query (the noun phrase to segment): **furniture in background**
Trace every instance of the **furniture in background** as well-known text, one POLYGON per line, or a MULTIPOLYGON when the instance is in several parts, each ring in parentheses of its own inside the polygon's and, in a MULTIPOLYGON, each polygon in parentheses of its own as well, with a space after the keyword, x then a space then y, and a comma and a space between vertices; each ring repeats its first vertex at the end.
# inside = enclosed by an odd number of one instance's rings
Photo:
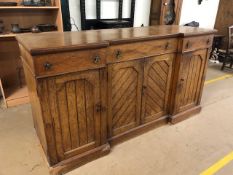
POLYGON ((224 55, 223 64, 221 69, 224 70, 224 68, 232 68, 233 64, 233 25, 229 27, 228 28, 228 43, 227 48, 224 52, 222 51, 224 55), (227 65, 229 62, 229 67, 227 67, 227 65))
MULTIPOLYGON (((26 87, 24 75, 22 67, 22 63, 20 59, 19 48, 15 36, 20 34, 16 34, 11 32, 12 28, 12 24, 16 24, 22 28, 27 30, 36 25, 41 24, 49 24, 56 25, 58 31, 63 31, 62 22, 61 9, 60 4, 60 0, 55 0, 53 6, 24 6, 20 5, 22 1, 20 0, 11 0, 12 2, 16 2, 16 6, 0 6, 0 20, 3 21, 4 29, 2 33, 0 33, 0 87, 1 93, 3 97, 5 106, 9 107, 29 102, 28 92, 26 87)), ((44 29, 52 27, 50 25, 39 25, 44 29)), ((0 0, 3 1, 11 1, 9 0, 0 0)))
POLYGON ((174 24, 179 25, 181 11, 183 0, 152 0, 151 3, 150 21, 150 25, 170 25, 174 24))
POLYGON ((110 146, 150 129, 170 122, 177 123, 201 111, 200 104, 205 78, 208 60, 215 31, 174 25, 168 26, 160 26, 133 28, 97 30, 86 32, 70 32, 49 34, 45 33, 35 35, 27 34, 17 36, 23 61, 23 65, 29 90, 35 127, 50 166, 51 174, 61 174, 110 152, 110 146))
POLYGON ((220 54, 220 49, 223 43, 223 40, 225 36, 221 35, 214 35, 213 45, 212 46, 212 50, 210 55, 210 59, 216 61, 218 61, 222 62, 223 60, 223 56, 224 55, 220 54))
MULTIPOLYGON (((216 19, 215 23, 215 27, 214 28, 218 30, 218 32, 217 34, 221 35, 228 36, 228 27, 232 25, 233 25, 233 11, 232 9, 233 5, 233 1, 231 0, 220 0, 216 19)), ((223 45, 222 45, 221 49, 227 49, 228 43, 228 37, 225 37, 223 41, 223 45)))
POLYGON ((123 18, 122 14, 123 12, 123 0, 117 0, 115 1, 119 1, 118 12, 118 18, 114 19, 102 19, 101 16, 101 4, 102 0, 96 0, 96 18, 98 19, 87 19, 86 16, 86 9, 85 0, 80 0, 80 4, 81 20, 82 30, 99 29, 114 28, 118 28, 133 27, 134 20, 135 4, 135 0, 131 0, 131 4, 130 17, 128 18, 123 18))

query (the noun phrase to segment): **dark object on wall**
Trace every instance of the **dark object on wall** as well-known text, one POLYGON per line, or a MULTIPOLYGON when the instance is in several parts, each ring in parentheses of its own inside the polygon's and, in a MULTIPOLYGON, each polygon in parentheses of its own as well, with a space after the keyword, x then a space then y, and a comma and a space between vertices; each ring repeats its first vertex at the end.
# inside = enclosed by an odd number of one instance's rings
POLYGON ((52 24, 40 24, 36 25, 41 32, 57 31, 55 30, 57 30, 57 26, 52 24))
POLYGON ((37 26, 33 26, 31 29, 32 34, 33 33, 37 33, 41 32, 39 28, 37 26))
POLYGON ((31 32, 31 27, 27 27, 29 28, 20 28, 20 33, 24 33, 31 32))
POLYGON ((200 5, 201 4, 203 0, 198 0, 198 4, 200 5))
POLYGON ((11 32, 14 33, 21 33, 21 28, 20 30, 19 24, 11 24, 11 32))
POLYGON ((4 24, 2 20, 0 20, 0 33, 3 33, 4 29, 4 24))
POLYGON ((195 27, 199 27, 199 23, 194 21, 191 22, 186 24, 183 26, 188 26, 195 27))
POLYGON ((0 2, 0 6, 17 6, 17 2, 0 2))
POLYGON ((14 33, 24 33, 31 32, 35 33, 42 32, 57 31, 57 26, 53 24, 39 24, 32 27, 24 28, 20 28, 19 24, 11 24, 12 28, 11 31, 14 33))
POLYGON ((118 17, 119 18, 113 19, 101 19, 101 0, 96 0, 96 13, 97 19, 86 19, 86 15, 85 0, 80 0, 81 21, 82 26, 82 30, 98 29, 111 28, 116 28, 133 27, 134 19, 135 5, 135 1, 137 0, 131 0, 131 10, 130 17, 128 18, 124 18, 122 17, 123 5, 123 0, 119 0, 118 17))
POLYGON ((176 16, 175 9, 175 4, 174 0, 170 0, 170 1, 167 6, 168 6, 168 8, 165 15, 164 19, 164 23, 167 25, 172 25, 175 21, 176 16))
POLYGON ((22 3, 22 5, 27 6, 51 6, 52 5, 51 0, 23 0, 22 3))
POLYGON ((66 31, 71 31, 72 28, 70 20, 70 15, 69 4, 69 0, 61 0, 62 15, 63 21, 63 30, 66 31))
POLYGON ((150 25, 178 25, 180 20, 181 9, 183 1, 184 0, 152 0, 151 6, 150 19, 150 25))

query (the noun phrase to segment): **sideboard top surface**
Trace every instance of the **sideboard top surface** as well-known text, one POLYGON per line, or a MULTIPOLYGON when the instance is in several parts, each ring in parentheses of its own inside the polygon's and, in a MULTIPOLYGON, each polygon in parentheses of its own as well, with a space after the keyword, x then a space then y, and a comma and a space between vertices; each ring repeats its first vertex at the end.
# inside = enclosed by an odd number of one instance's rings
POLYGON ((23 34, 16 36, 17 39, 26 49, 28 51, 33 55, 59 52, 66 51, 71 51, 83 49, 97 48, 101 48, 106 47, 110 45, 126 43, 147 40, 167 38, 174 37, 188 37, 192 36, 212 34, 216 32, 216 30, 207 29, 175 25, 169 26, 162 25, 160 26, 141 27, 131 28, 111 29, 97 30, 93 30, 77 32, 53 32, 34 34, 31 33, 27 34, 23 34))

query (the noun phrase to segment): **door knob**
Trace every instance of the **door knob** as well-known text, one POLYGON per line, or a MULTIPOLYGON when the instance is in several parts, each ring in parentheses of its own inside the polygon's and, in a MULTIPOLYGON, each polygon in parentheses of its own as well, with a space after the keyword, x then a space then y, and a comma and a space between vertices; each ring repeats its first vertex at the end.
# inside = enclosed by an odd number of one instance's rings
POLYGON ((48 62, 47 61, 44 65, 45 70, 47 70, 51 69, 52 65, 52 64, 48 62))
POLYGON ((96 55, 98 56, 96 56, 93 58, 93 62, 96 64, 99 63, 100 59, 101 60, 100 56, 96 55))
POLYGON ((120 59, 122 56, 122 54, 120 50, 117 50, 116 53, 116 59, 120 59))

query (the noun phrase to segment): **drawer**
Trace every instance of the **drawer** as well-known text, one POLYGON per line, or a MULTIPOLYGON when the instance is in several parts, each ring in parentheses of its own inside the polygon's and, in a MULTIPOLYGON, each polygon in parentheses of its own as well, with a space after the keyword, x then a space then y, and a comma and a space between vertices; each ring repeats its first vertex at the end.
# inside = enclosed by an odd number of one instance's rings
POLYGON ((106 50, 105 48, 103 49, 99 49, 87 50, 71 52, 65 52, 56 54, 42 55, 37 56, 33 57, 35 66, 35 75, 40 77, 56 75, 85 70, 101 68, 106 66, 106 50))
POLYGON ((139 42, 127 44, 115 45, 108 47, 107 63, 111 63, 125 61, 152 56, 157 55, 175 52, 177 51, 178 40, 176 39, 165 39, 161 40, 157 40, 140 42, 139 42))
POLYGON ((183 39, 183 44, 182 51, 185 52, 194 51, 200 49, 208 48, 212 46, 213 39, 213 35, 207 35, 209 36, 204 36, 192 37, 183 39))

